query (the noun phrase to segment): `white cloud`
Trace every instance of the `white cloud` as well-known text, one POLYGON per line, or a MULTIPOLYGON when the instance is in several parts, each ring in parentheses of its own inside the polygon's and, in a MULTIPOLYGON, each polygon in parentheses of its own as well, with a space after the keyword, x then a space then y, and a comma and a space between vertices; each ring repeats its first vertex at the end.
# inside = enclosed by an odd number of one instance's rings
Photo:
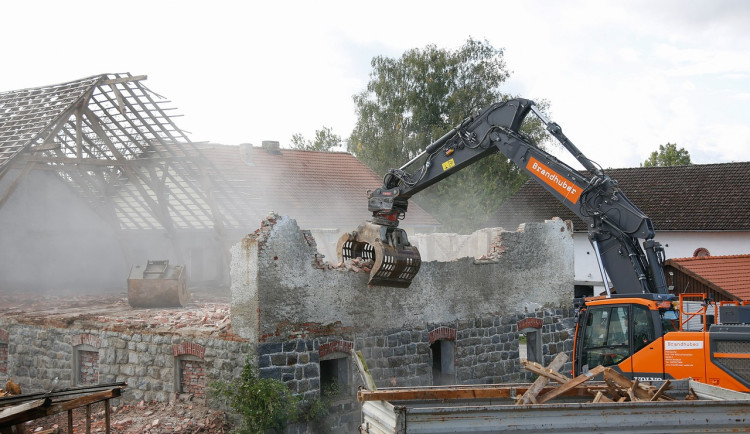
POLYGON ((79 1, 10 2, 0 6, 0 14, 7 17, 0 36, 6 42, 3 55, 14 67, 0 69, 0 91, 51 84, 106 72, 149 74, 148 87, 172 100, 184 116, 177 124, 193 133, 193 138, 231 144, 276 139, 286 144, 295 132, 310 137, 322 126, 329 126, 339 135, 348 136, 356 120, 351 96, 365 89, 373 56, 398 57, 406 50, 432 44, 442 48, 458 48, 469 37, 488 40, 495 47, 504 48, 508 67, 513 73, 506 89, 525 97, 549 100, 552 117, 584 152, 605 167, 638 166, 659 145, 669 141, 689 150, 697 163, 747 159, 750 62, 750 2, 709 0, 604 2, 598 1, 478 1, 465 6, 447 0, 367 3, 347 1, 234 2, 158 1, 133 0, 126 7, 112 2, 79 1))

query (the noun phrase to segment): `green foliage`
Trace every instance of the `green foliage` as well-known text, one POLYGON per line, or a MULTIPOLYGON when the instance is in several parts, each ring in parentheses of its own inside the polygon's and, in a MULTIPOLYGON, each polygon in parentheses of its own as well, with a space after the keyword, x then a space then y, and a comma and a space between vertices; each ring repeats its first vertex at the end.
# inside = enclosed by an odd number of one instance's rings
POLYGON ((336 148, 343 146, 343 142, 340 136, 333 133, 332 128, 323 126, 321 130, 316 130, 315 137, 313 141, 306 140, 301 133, 294 134, 292 138, 292 147, 295 149, 319 151, 330 151, 336 148))
POLYGON ((299 398, 293 395, 283 382, 273 379, 266 378, 262 379, 258 378, 254 367, 249 357, 242 371, 240 380, 232 383, 218 382, 212 384, 212 393, 227 402, 233 410, 241 416, 243 424, 237 431, 241 433, 258 433, 273 429, 281 432, 289 421, 296 420, 298 415, 299 398))
MULTIPOLYGON (((399 167, 416 156, 425 148, 467 117, 490 104, 510 98, 498 88, 509 76, 502 49, 496 49, 487 42, 470 39, 457 50, 440 49, 433 45, 407 51, 398 59, 379 56, 372 59, 370 78, 366 90, 354 96, 358 121, 347 143, 347 149, 377 173, 385 174, 389 168, 399 167)), ((443 230, 467 232, 478 229, 491 213, 527 179, 525 173, 501 155, 497 154, 480 161, 425 190, 413 199, 444 224, 443 230)), ((540 122, 536 121, 524 126, 524 131, 540 142, 546 137, 540 122)))
POLYGON ((676 144, 668 143, 665 145, 659 145, 659 150, 652 152, 648 159, 641 164, 641 167, 668 166, 691 165, 691 159, 688 151, 683 148, 678 149, 676 144))

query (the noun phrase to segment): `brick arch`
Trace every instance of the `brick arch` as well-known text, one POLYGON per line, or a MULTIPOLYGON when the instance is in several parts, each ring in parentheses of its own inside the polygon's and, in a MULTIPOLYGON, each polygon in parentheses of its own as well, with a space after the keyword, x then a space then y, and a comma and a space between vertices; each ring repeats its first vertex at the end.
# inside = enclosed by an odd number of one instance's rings
POLYGON ((521 320, 517 322, 517 326, 519 331, 530 329, 534 329, 541 330, 543 325, 543 319, 534 317, 529 317, 521 320))
POLYGON ((183 342, 179 344, 174 344, 172 347, 172 352, 174 357, 185 355, 191 355, 199 358, 204 360, 205 351, 205 347, 201 345, 195 343, 189 342, 183 342))
POLYGON ((339 340, 328 342, 319 346, 318 354, 321 358, 336 352, 348 354, 350 353, 354 346, 353 342, 349 341, 339 340))
POLYGON ((75 347, 83 345, 88 345, 92 347, 97 349, 101 348, 101 339, 93 334, 85 333, 74 335, 71 338, 71 344, 75 347))
POLYGON ((436 341, 441 340, 448 340, 455 341, 457 336, 457 329, 452 328, 448 327, 439 327, 429 332, 429 339, 430 345, 436 341))
POLYGON ((0 343, 9 343, 9 332, 3 329, 0 329, 0 343))

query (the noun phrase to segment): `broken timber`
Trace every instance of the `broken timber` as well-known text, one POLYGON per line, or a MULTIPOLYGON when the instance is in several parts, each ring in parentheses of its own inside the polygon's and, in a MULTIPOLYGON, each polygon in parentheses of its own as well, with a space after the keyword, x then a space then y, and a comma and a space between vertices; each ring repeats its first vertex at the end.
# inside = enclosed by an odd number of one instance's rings
MULTIPOLYGON (((536 397, 548 383, 550 376, 554 376, 556 381, 559 380, 562 375, 557 372, 564 364, 568 359, 567 353, 559 353, 546 369, 537 363, 525 361, 524 366, 527 369, 540 375, 526 392, 516 400, 516 404, 526 404, 537 403, 536 397)), ((567 381, 567 377, 562 376, 566 379, 563 382, 567 381)))

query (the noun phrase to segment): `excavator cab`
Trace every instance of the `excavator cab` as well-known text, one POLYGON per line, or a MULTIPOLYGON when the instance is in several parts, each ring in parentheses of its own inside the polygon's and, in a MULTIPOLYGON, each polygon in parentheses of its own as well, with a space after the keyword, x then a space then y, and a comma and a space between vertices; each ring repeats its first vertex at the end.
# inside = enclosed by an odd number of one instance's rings
POLYGON ((373 262, 368 285, 375 285, 405 288, 409 286, 412 280, 418 272, 421 265, 421 257, 416 247, 409 244, 406 232, 402 229, 396 227, 377 224, 368 221, 360 225, 355 231, 342 235, 337 244, 337 252, 339 262, 360 258, 373 262))

